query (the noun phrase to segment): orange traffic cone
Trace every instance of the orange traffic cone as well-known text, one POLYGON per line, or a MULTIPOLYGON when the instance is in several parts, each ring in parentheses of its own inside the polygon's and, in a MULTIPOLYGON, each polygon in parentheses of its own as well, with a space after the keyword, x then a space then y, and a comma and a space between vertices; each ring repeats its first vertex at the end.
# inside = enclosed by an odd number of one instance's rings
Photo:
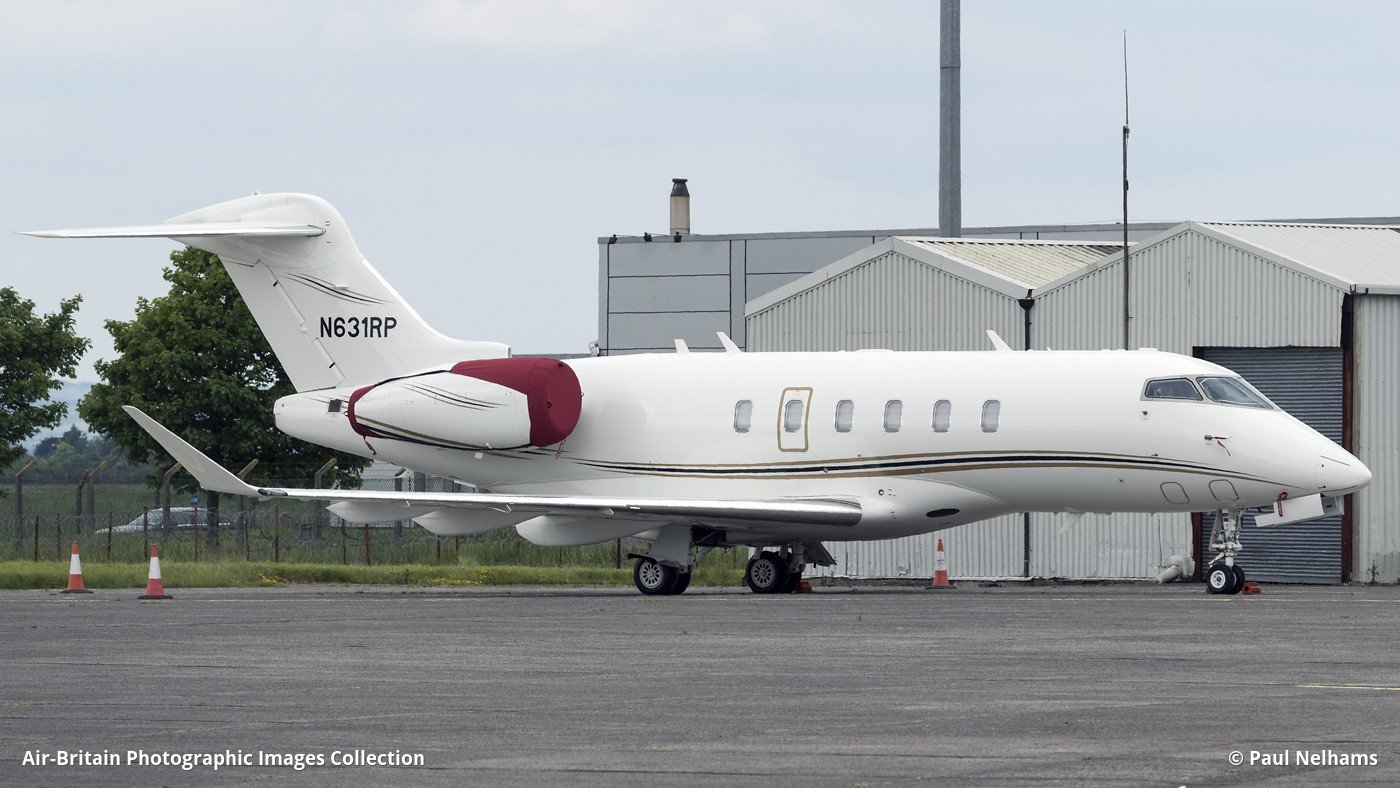
POLYGON ((147 585, 145 594, 137 598, 141 600, 173 599, 171 595, 166 594, 163 588, 157 546, 152 544, 150 559, 147 585))
POLYGON ((933 590, 953 589, 948 578, 946 555, 944 549, 943 540, 939 538, 936 544, 934 563, 934 572, 931 584, 926 588, 933 590))
POLYGON ((82 574, 78 543, 74 541, 72 546, 68 587, 59 593, 66 594, 84 594, 93 593, 92 591, 85 589, 82 574))

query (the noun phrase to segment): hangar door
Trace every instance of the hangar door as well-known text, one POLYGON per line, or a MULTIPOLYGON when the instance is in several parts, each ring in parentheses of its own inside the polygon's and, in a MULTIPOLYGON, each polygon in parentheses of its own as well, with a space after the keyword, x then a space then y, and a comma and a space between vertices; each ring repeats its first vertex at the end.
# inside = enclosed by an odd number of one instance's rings
MULTIPOLYGON (((1284 410, 1333 441, 1341 444, 1343 415, 1342 392, 1342 348, 1287 348, 1204 348, 1202 357, 1237 372, 1284 410)), ((1341 517, 1337 517, 1278 527, 1262 528, 1255 526, 1253 514, 1246 516, 1241 535, 1242 550, 1239 560, 1249 578, 1263 581, 1309 583, 1341 583, 1341 517)), ((1204 517, 1206 539, 1215 516, 1204 517)), ((1214 556, 1207 551, 1202 557, 1207 561, 1214 556)))

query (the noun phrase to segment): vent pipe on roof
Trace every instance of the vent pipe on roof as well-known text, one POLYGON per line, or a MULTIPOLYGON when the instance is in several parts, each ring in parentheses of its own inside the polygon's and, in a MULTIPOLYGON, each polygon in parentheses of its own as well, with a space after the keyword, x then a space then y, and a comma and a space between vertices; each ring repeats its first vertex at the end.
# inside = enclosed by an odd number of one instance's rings
POLYGON ((690 197, 687 186, 687 178, 673 178, 670 196, 670 231, 672 235, 689 235, 691 230, 690 209, 690 197))
POLYGON ((939 205, 939 234, 944 237, 961 237, 960 98, 960 0, 942 0, 940 26, 941 49, 940 72, 939 205))

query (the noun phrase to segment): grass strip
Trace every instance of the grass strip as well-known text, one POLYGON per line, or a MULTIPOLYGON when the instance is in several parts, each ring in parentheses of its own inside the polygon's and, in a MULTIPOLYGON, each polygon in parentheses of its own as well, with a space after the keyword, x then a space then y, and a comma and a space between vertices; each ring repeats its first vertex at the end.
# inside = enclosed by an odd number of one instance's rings
MULTIPOLYGON (((592 567, 412 565, 368 566, 297 563, 245 562, 163 562, 161 568, 166 590, 185 588, 241 588, 313 583, 426 586, 603 586, 624 587, 632 585, 632 570, 592 567)), ((67 586, 68 562, 42 562, 0 561, 0 589, 63 589, 67 586)), ((84 563, 84 585, 91 589, 144 589, 147 577, 146 564, 84 563)), ((740 585, 743 571, 726 567, 703 567, 696 569, 691 585, 717 587, 740 585)))

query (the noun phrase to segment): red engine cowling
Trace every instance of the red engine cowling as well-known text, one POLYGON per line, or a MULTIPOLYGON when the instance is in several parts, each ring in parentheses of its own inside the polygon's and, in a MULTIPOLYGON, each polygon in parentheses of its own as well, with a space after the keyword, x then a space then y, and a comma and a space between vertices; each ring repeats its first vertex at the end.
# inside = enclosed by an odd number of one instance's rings
POLYGON ((582 394, 575 372, 560 360, 544 358, 504 358, 460 362, 448 370, 389 380, 357 390, 348 401, 347 415, 353 430, 366 437, 385 438, 458 449, 502 449, 531 445, 542 447, 560 443, 576 428, 580 414, 582 394))

